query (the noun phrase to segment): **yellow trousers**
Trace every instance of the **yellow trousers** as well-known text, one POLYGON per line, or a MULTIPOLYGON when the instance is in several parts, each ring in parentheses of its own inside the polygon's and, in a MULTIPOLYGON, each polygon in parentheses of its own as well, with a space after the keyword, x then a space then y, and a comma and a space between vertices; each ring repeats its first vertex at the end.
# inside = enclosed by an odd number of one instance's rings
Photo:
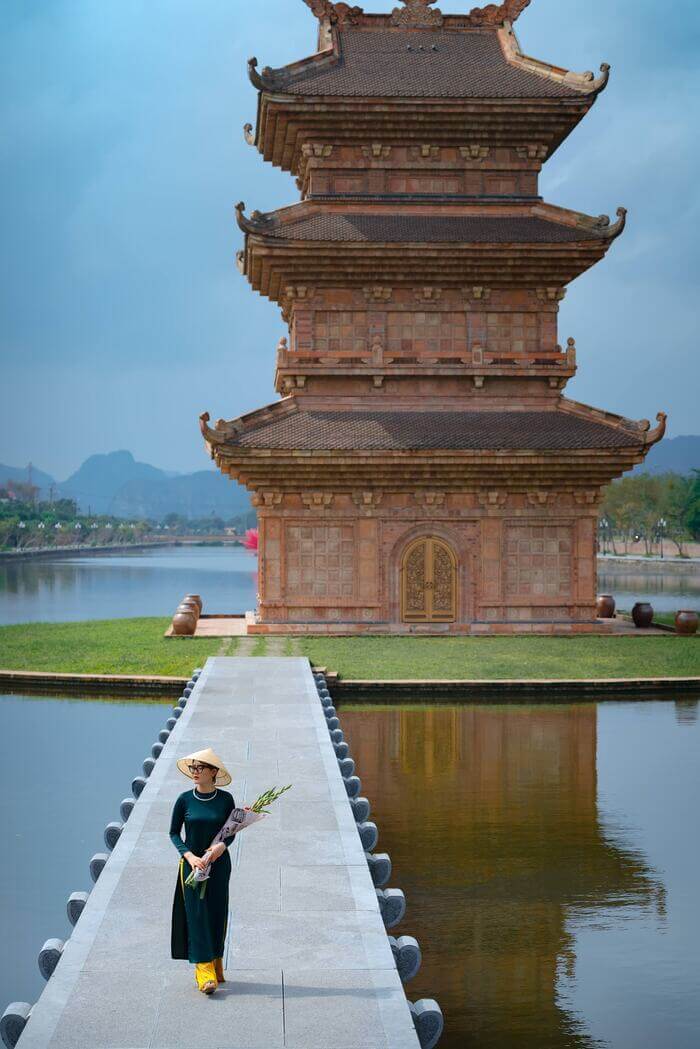
POLYGON ((217 958, 210 962, 202 963, 196 963, 195 968, 195 975, 198 988, 201 990, 208 981, 212 981, 217 984, 224 981, 223 962, 223 958, 217 958))

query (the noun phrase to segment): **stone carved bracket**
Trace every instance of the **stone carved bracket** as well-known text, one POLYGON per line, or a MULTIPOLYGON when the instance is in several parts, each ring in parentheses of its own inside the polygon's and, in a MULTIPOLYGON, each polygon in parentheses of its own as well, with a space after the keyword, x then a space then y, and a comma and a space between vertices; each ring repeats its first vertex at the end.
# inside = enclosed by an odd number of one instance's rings
POLYGON ((474 144, 470 144, 460 147, 460 153, 463 159, 468 160, 484 159, 488 157, 490 153, 490 147, 476 143, 474 144))
POLYGON ((414 289, 414 295, 417 300, 423 302, 438 302, 442 297, 442 289, 437 287, 423 287, 414 289))
POLYGON ((373 143, 370 145, 361 146, 362 155, 367 159, 388 159, 391 154, 392 147, 388 145, 383 145, 380 143, 373 143))
POLYGON ((306 158, 327 158, 333 155, 333 145, 329 144, 313 143, 307 142, 301 145, 302 156, 306 158))
POLYGON ((516 154, 522 159, 533 159, 542 160, 546 159, 548 151, 548 147, 543 144, 533 143, 516 147, 516 154))
POLYGON ((440 155, 440 147, 435 145, 425 144, 410 147, 410 155, 416 159, 439 159, 440 155))
POLYGON ((426 509, 442 507, 444 504, 446 496, 445 492, 437 491, 417 491, 414 496, 417 503, 426 509))
POLYGON ((475 286, 471 287, 464 287, 462 291, 465 297, 470 301, 481 302, 485 302, 489 300, 491 296, 491 290, 489 287, 479 286, 475 286))
POLYGON ((590 505, 595 505, 599 496, 598 490, 592 489, 588 489, 584 490, 574 490, 572 494, 576 504, 581 506, 590 505))
POLYGON ((269 507, 278 506, 282 500, 283 493, 279 491, 265 490, 253 493, 251 500, 252 505, 258 507, 269 507))
POLYGON ((502 507, 506 504, 508 496, 507 492, 503 490, 494 490, 482 491, 477 492, 478 502, 485 507, 502 507))
POLYGON ((334 498, 334 494, 329 492, 317 491, 305 491, 301 493, 301 499, 304 505, 310 509, 324 509, 331 506, 334 498))
POLYGON ((363 293, 366 300, 370 302, 379 302, 391 300, 393 288, 385 286, 376 285, 374 286, 365 286, 363 289, 363 293))
POLYGON ((566 294, 566 288, 562 287, 553 287, 538 287, 536 290, 537 298, 543 302, 555 302, 562 301, 566 294))
POLYGON ((380 490, 373 490, 369 491, 352 491, 352 501, 359 507, 369 509, 379 506, 383 497, 383 492, 380 490))
POLYGON ((527 499, 530 505, 537 507, 553 506, 556 501, 556 493, 546 490, 531 490, 527 492, 527 499))

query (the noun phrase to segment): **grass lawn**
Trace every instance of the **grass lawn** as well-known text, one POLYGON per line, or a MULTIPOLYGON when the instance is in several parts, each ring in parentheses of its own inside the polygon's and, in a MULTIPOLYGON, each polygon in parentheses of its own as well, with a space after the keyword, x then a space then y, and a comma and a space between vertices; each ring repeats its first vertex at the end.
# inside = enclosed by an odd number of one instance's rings
POLYGON ((209 656, 217 653, 222 645, 221 639, 164 639, 163 634, 171 621, 168 617, 156 617, 65 623, 35 623, 0 627, 0 669, 82 673, 187 676, 209 656))
POLYGON ((545 637, 469 638, 368 637, 360 639, 348 638, 314 637, 299 639, 295 647, 315 664, 339 672, 345 679, 485 679, 582 678, 685 677, 700 676, 700 642, 694 638, 685 638, 670 634, 662 637, 587 637, 557 638, 545 637))
MULTIPOLYGON (((700 676, 700 641, 669 634, 661 637, 581 637, 567 638, 533 637, 479 638, 353 637, 255 638, 250 655, 306 655, 314 665, 323 665, 349 679, 447 679, 653 677, 700 676)), ((212 654, 235 655, 239 639, 166 639, 162 636, 170 621, 166 618, 136 618, 61 624, 43 623, 0 627, 0 669, 88 673, 186 676, 212 654)))

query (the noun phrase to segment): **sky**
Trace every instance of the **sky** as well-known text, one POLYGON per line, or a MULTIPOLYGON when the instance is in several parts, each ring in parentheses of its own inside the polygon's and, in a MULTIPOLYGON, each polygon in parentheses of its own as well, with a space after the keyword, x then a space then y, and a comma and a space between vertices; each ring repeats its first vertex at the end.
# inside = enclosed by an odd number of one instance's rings
MULTIPOLYGON (((299 200, 292 176, 274 169, 243 141, 242 124, 255 121, 257 93, 247 79, 246 59, 256 54, 260 66, 280 66, 315 51, 317 22, 302 0, 4 0, 0 7, 0 179, 1 266, 0 297, 0 461, 15 466, 31 462, 63 481, 88 455, 123 449, 164 469, 186 472, 211 467, 197 427, 200 412, 229 419, 278 399, 273 386, 275 346, 285 330, 278 306, 254 293, 234 264, 243 238, 235 223, 234 203, 265 211, 299 200)), ((576 337, 580 373, 567 385, 567 396, 631 417, 653 419, 659 409, 669 412, 668 436, 698 433, 698 243, 700 140, 698 135, 700 7, 695 0, 534 0, 515 25, 523 52, 574 70, 597 70, 602 60, 612 64, 611 81, 590 112, 544 167, 540 185, 544 200, 595 215, 628 207, 628 227, 600 264, 571 284, 560 311, 560 342, 576 337)), ((469 10, 476 0, 438 4, 445 14, 469 10)), ((365 11, 389 11, 396 0, 367 0, 365 11)))

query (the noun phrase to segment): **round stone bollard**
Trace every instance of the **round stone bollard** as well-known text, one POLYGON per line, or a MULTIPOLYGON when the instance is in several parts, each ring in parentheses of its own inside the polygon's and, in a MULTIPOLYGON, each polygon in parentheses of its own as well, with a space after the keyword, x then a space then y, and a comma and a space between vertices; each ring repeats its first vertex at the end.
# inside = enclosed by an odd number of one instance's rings
POLYGON ((171 732, 177 724, 177 719, 171 716, 166 722, 166 726, 171 732))
POLYGON ((157 760, 161 753, 163 749, 164 744, 160 742, 155 742, 151 748, 151 754, 153 758, 157 760))
POLYGON ((421 1049, 434 1049, 442 1035, 444 1024, 443 1014, 437 1001, 433 999, 422 999, 414 1003, 408 1002, 421 1049))
POLYGON ((372 852, 376 846, 378 841, 378 829, 375 823, 370 821, 365 821, 356 824, 364 852, 372 852))
POLYGON ((89 864, 90 874, 94 884, 96 883, 109 857, 107 853, 95 853, 91 859, 89 864))
POLYGON ((371 806, 369 801, 367 798, 360 796, 349 799, 354 817, 357 823, 363 823, 369 818, 371 806))
POLYGON ((203 668, 199 667, 197 667, 192 671, 192 675, 191 676, 193 680, 197 680, 197 679, 201 674, 203 672, 203 668))
POLYGON ((176 720, 180 718, 183 712, 183 708, 179 706, 172 707, 172 715, 176 720))
POLYGON ((349 746, 346 741, 341 743, 333 743, 337 759, 341 759, 345 758, 349 756, 349 746))
POLYGON ((386 929, 392 928, 400 922, 404 918, 406 910, 406 899, 402 889, 391 888, 389 889, 375 889, 376 893, 381 915, 386 929))
POLYGON ((184 688, 183 692, 183 696, 188 699, 191 694, 193 686, 189 685, 188 685, 184 688))
POLYGON ((120 814, 123 822, 127 821, 133 809, 135 802, 133 796, 128 798, 124 798, 120 804, 120 814))
POLYGON ((336 709, 332 704, 323 708, 325 717, 328 719, 338 716, 337 715, 336 709))
POLYGON ((347 757, 342 759, 338 759, 338 763, 342 776, 346 778, 353 776, 355 771, 355 764, 352 758, 347 757))
POLYGON ((46 941, 40 951, 38 957, 39 970, 44 979, 48 981, 52 975, 61 957, 64 947, 64 941, 56 938, 51 938, 46 941))
POLYGON ((375 888, 383 888, 387 883, 391 875, 391 861, 388 853, 379 853, 373 854, 365 851, 365 855, 368 865, 370 874, 375 888))
POLYGON ((319 698, 322 706, 327 709, 333 705, 332 700, 330 696, 324 696, 319 698))
POLYGON ((358 796, 361 789, 361 783, 360 778, 354 775, 343 779, 346 791, 349 798, 354 798, 358 796))
POLYGON ((159 739, 164 745, 168 738, 169 738, 170 732, 168 729, 162 729, 159 733, 159 739))
POLYGON ((339 743, 344 741, 344 735, 343 731, 339 728, 331 729, 329 727, 329 731, 331 739, 334 743, 339 743))
POLYGON ((131 788, 132 786, 132 792, 135 798, 141 797, 140 796, 147 783, 147 779, 142 776, 136 776, 132 781, 131 788))
POLYGON ((67 914, 69 922, 72 926, 76 925, 80 917, 89 897, 88 892, 76 891, 69 896, 67 903, 67 914))
POLYGON ((155 766, 155 760, 151 757, 149 757, 144 760, 142 766, 144 775, 147 779, 150 776, 155 766))
POLYGON ((181 696, 178 701, 177 705, 179 708, 183 708, 187 705, 188 698, 184 696, 181 696))
POLYGON ((6 1049, 14 1049, 29 1019, 32 1007, 28 1002, 12 1002, 7 1007, 0 1018, 0 1036, 6 1049))
POLYGON ((104 839, 106 846, 110 851, 114 849, 118 841, 123 829, 123 824, 116 821, 112 821, 107 824, 104 830, 104 839))
POLYGON ((335 716, 328 718, 327 723, 328 728, 330 732, 340 728, 340 720, 335 716))
POLYGON ((389 936, 389 941, 400 978, 404 984, 414 977, 420 969, 422 958, 420 947, 417 940, 411 936, 401 936, 397 938, 389 936))

